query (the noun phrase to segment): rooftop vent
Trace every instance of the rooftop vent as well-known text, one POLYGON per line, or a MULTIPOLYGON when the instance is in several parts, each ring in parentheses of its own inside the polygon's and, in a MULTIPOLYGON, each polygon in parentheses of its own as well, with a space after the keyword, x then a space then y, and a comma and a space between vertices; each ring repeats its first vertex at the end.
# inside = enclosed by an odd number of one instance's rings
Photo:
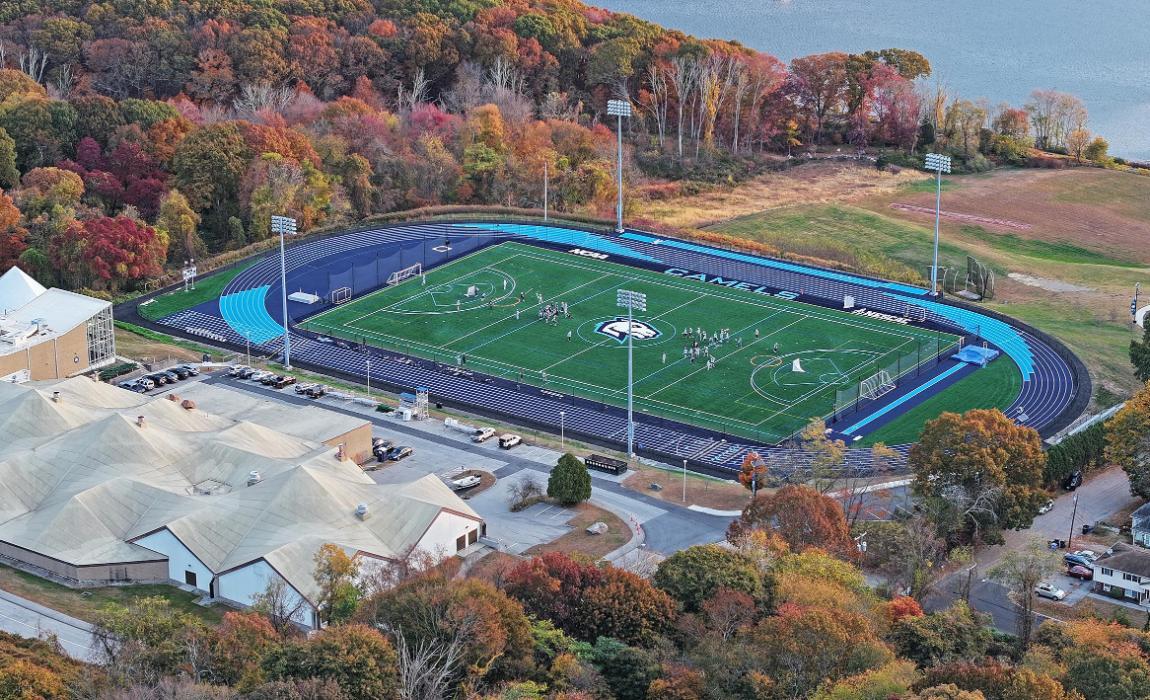
POLYGON ((361 503, 357 505, 355 511, 355 515, 358 519, 362 520, 366 520, 369 516, 369 511, 368 507, 366 503, 361 503))
POLYGON ((136 423, 138 427, 143 428, 145 425, 145 418, 142 414, 137 417, 136 423))
POLYGON ((60 392, 58 391, 53 391, 52 397, 52 401, 57 402, 59 402, 60 398, 60 392))
POLYGON ((174 402, 179 401, 179 396, 174 393, 172 393, 167 395, 167 399, 170 401, 174 402))
POLYGON ((253 470, 249 472, 247 483, 248 486, 252 486, 262 481, 262 477, 259 471, 253 470))
POLYGON ((181 402, 180 406, 186 410, 192 410, 196 408, 196 405, 194 401, 190 399, 186 399, 181 402))

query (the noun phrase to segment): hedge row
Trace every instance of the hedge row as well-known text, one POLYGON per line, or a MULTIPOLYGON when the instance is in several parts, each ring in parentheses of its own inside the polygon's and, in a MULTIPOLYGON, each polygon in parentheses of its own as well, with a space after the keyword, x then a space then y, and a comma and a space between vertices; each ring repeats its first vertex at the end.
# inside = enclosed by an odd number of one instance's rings
POLYGON ((1105 441, 1104 423, 1099 422, 1082 431, 1067 437, 1047 451, 1047 462, 1045 476, 1047 484, 1052 486, 1060 484, 1072 473, 1079 470, 1086 472, 1102 464, 1105 441))

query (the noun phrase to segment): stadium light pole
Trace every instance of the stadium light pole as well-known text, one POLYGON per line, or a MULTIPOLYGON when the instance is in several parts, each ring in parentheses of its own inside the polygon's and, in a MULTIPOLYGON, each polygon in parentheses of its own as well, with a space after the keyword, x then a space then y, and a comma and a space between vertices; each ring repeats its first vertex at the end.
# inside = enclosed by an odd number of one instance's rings
POLYGON ((549 187, 549 170, 546 158, 544 161, 544 188, 543 192, 544 196, 543 201, 543 218, 545 222, 548 221, 548 209, 549 187))
POLYGON ((290 358, 290 348, 289 325, 287 300, 286 273, 285 235, 295 235, 297 228, 297 222, 295 218, 280 216, 271 216, 271 232, 278 234, 280 238, 281 276, 282 305, 284 334, 284 346, 283 353, 285 370, 292 370, 290 358))
POLYGON ((634 458, 633 386, 633 315, 635 310, 646 311, 646 295, 639 292, 620 289, 617 293, 617 306, 626 308, 628 313, 627 337, 628 345, 627 416, 627 453, 629 459, 634 458))
POLYGON ((938 295, 937 280, 941 202, 941 176, 945 171, 948 175, 951 171, 951 157, 935 153, 930 153, 925 156, 925 169, 935 171, 937 180, 936 201, 936 216, 932 267, 931 272, 931 295, 938 295))
POLYGON ((623 162, 622 139, 622 121, 624 117, 630 118, 632 114, 631 106, 628 100, 608 100, 607 107, 608 115, 617 117, 617 185, 618 189, 617 200, 617 212, 616 233, 623 233, 623 162))

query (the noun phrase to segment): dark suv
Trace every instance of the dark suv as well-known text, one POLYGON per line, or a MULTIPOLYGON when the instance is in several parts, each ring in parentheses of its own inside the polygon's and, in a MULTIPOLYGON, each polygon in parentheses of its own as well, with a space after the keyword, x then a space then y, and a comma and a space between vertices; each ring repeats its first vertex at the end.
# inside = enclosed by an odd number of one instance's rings
POLYGON ((1083 480, 1082 472, 1078 470, 1067 476, 1063 483, 1063 488, 1069 491, 1075 490, 1082 484, 1083 480))

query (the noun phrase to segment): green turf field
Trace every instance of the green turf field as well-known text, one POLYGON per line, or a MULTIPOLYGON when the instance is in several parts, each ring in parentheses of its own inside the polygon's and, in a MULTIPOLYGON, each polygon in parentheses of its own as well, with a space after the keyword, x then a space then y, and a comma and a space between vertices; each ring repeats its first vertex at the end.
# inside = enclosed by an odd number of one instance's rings
POLYGON ((797 431, 813 417, 826 415, 853 397, 861 380, 885 368, 895 375, 957 345, 957 337, 769 296, 509 242, 499 244, 315 316, 302 324, 304 329, 466 367, 470 369, 620 406, 626 403, 626 310, 616 306, 616 290, 627 289, 647 294, 647 311, 635 314, 635 410, 763 441, 776 443, 797 431), (544 306, 567 303, 570 315, 548 323, 539 317, 544 306), (716 361, 708 370, 705 354, 692 361, 683 352, 697 340, 716 361), (730 338, 719 344, 710 339, 726 328, 730 338))

